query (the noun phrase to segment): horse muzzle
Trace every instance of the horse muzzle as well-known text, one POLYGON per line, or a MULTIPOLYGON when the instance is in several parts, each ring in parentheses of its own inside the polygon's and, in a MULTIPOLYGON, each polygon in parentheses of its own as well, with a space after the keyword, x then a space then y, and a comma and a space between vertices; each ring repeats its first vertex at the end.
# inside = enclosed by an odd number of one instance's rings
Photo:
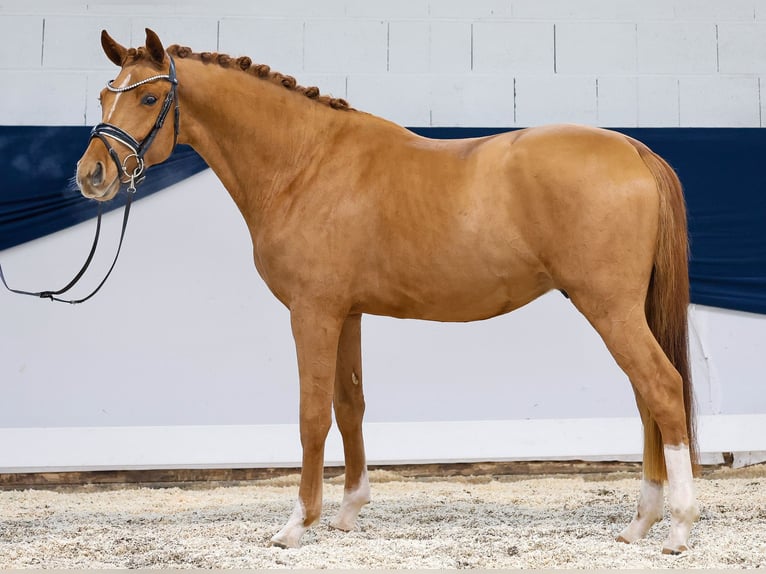
POLYGON ((77 164, 76 179, 77 186, 84 197, 101 201, 106 201, 112 199, 118 192, 120 188, 120 183, 119 174, 110 174, 110 165, 102 161, 81 161, 77 164))

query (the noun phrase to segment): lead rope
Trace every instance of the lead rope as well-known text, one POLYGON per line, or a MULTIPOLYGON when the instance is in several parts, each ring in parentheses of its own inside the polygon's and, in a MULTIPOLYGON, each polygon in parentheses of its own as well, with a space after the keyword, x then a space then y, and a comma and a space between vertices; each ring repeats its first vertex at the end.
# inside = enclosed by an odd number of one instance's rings
POLYGON ((113 87, 111 80, 106 87, 114 92, 124 92, 153 81, 166 80, 171 83, 171 89, 166 96, 163 106, 153 127, 143 141, 139 143, 125 131, 113 125, 102 123, 97 125, 91 133, 91 138, 98 137, 104 144, 117 167, 129 180, 125 181, 120 177, 121 184, 127 184, 127 197, 124 209, 121 231, 118 247, 111 265, 105 276, 95 289, 88 296, 78 299, 64 299, 57 296, 68 291, 78 283, 90 265, 96 251, 100 233, 103 204, 99 203, 96 231, 90 252, 83 266, 73 279, 64 287, 56 291, 43 291, 35 292, 9 288, 0 265, 0 280, 8 291, 18 294, 43 298, 62 303, 79 304, 92 298, 102 287, 114 269, 121 250, 127 226, 131 204, 136 190, 136 185, 143 180, 144 163, 143 157, 163 124, 171 105, 175 102, 174 119, 174 135, 173 150, 177 142, 179 125, 179 111, 176 91, 177 81, 173 58, 168 53, 169 63, 169 74, 152 77, 132 85, 120 88, 113 87), (121 162, 106 137, 114 138, 133 151, 121 162), (131 174, 127 174, 126 163, 132 157, 136 157, 137 165, 131 174))
POLYGON ((127 190, 127 197, 123 217, 120 237, 117 250, 111 265, 106 275, 94 290, 88 296, 78 299, 66 299, 58 297, 68 291, 77 284, 91 264, 96 251, 100 234, 103 204, 99 202, 96 231, 90 252, 83 266, 71 281, 64 287, 55 291, 42 291, 36 292, 10 288, 6 280, 0 264, 0 279, 7 290, 14 293, 36 297, 69 304, 79 304, 92 298, 101 288, 105 283, 115 266, 120 253, 127 226, 131 204, 135 191, 135 184, 131 176, 131 183, 127 190))

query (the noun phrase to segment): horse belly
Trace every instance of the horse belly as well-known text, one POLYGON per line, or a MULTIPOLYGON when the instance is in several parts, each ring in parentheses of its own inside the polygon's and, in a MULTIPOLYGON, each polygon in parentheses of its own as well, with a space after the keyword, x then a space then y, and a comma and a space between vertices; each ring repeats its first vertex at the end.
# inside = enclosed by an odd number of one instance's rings
POLYGON ((505 241, 501 252, 492 249, 489 240, 474 247, 469 242, 460 249, 445 248, 437 253, 414 260, 407 257, 393 257, 385 264, 370 273, 374 280, 367 288, 365 296, 360 300, 359 311, 372 314, 429 320, 465 322, 484 319, 507 313, 528 303, 551 289, 554 285, 547 273, 531 254, 509 247, 505 241))

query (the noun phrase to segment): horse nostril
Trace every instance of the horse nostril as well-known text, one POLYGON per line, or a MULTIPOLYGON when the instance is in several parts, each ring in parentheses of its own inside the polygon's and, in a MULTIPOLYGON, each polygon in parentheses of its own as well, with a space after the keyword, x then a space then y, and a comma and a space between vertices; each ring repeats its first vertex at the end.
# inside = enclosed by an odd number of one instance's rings
POLYGON ((99 186, 103 182, 104 178, 104 174, 103 165, 101 162, 97 162, 94 170, 91 175, 91 182, 93 186, 99 186))

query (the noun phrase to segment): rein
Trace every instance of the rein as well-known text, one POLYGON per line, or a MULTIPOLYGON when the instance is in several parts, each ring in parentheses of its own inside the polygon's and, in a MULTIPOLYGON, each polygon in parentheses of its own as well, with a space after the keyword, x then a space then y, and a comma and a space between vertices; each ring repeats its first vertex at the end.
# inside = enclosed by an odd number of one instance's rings
POLYGON ((114 268, 120 253, 127 226, 132 201, 138 184, 144 180, 144 157, 159 131, 163 126, 171 107, 174 103, 174 133, 173 150, 176 146, 179 130, 179 109, 177 97, 177 77, 173 58, 168 53, 169 63, 169 74, 157 75, 124 87, 114 87, 111 80, 106 87, 109 91, 120 93, 129 91, 151 82, 162 80, 170 82, 171 88, 166 95, 163 105, 153 126, 143 140, 139 142, 123 129, 108 123, 101 123, 95 126, 91 132, 90 139, 97 138, 104 144, 118 171, 121 185, 127 185, 127 193, 118 248, 111 265, 103 279, 89 295, 79 299, 66 299, 58 297, 76 285, 86 272, 96 252, 100 234, 103 203, 99 201, 96 230, 91 249, 82 267, 67 285, 55 291, 46 291, 34 292, 9 288, 0 265, 0 279, 7 290, 14 293, 48 299, 62 303, 79 304, 92 298, 103 286, 114 268), (119 156, 110 143, 110 139, 119 142, 131 151, 121 162, 119 156), (129 173, 126 164, 130 158, 135 158, 137 166, 129 173))

